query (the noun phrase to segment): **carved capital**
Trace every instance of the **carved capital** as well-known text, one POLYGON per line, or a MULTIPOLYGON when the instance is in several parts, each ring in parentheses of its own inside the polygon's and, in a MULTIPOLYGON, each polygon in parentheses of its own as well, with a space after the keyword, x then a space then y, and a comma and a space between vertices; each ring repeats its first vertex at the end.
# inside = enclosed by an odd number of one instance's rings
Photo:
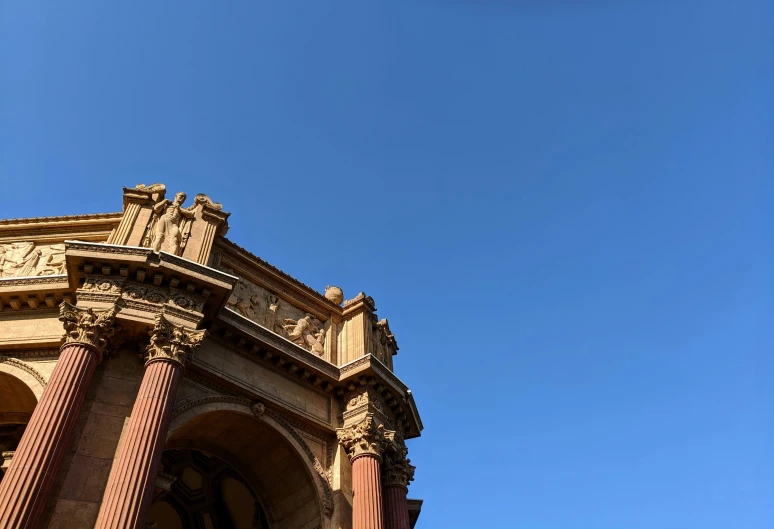
POLYGON ((385 453, 382 468, 382 475, 386 486, 399 486, 407 488, 410 481, 414 479, 415 466, 411 465, 410 461, 407 457, 408 449, 403 446, 394 451, 385 453))
POLYGON ((59 320, 63 322, 65 332, 64 343, 78 343, 88 345, 97 349, 103 355, 118 328, 115 324, 115 318, 120 309, 116 304, 106 310, 97 310, 90 308, 80 308, 63 301, 60 305, 60 315, 59 320))
POLYGON ((339 442, 345 449, 351 461, 362 455, 372 455, 380 458, 388 446, 394 443, 395 432, 390 430, 385 429, 383 424, 376 422, 373 414, 368 413, 363 420, 355 424, 345 428, 340 428, 336 431, 339 442))
POLYGON ((175 362, 183 366, 191 359, 194 349, 200 345, 206 334, 206 330, 196 330, 190 329, 170 323, 162 314, 157 314, 155 318, 155 324, 153 329, 149 331, 150 337, 150 343, 147 347, 146 365, 153 361, 162 360, 175 362))

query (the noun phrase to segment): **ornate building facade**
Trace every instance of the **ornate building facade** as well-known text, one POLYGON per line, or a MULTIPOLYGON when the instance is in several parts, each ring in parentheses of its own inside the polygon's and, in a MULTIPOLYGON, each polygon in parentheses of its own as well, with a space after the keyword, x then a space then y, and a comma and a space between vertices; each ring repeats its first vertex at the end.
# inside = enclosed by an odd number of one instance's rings
POLYGON ((418 517, 422 501, 406 498, 414 473, 405 441, 419 436, 423 427, 411 392, 392 371, 398 345, 386 319, 378 319, 373 298, 361 293, 347 300, 338 287, 327 287, 322 295, 225 238, 229 214, 202 193, 189 202, 184 192, 168 198, 163 184, 124 188, 122 213, 0 220, 0 528, 319 529, 410 529, 418 517))

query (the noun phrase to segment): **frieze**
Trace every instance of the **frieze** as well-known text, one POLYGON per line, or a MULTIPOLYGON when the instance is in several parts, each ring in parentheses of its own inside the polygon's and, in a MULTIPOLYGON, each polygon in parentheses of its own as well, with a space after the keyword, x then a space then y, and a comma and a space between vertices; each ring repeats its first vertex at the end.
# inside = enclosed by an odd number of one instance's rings
POLYGON ((4 351, 4 355, 7 357, 21 359, 53 359, 59 357, 60 349, 27 350, 9 351, 4 351))
POLYGON ((244 267, 236 259, 241 258, 248 262, 252 267, 257 266, 270 276, 262 274, 262 280, 266 281, 272 289, 281 292, 302 305, 307 305, 309 300, 313 300, 317 303, 322 303, 328 309, 341 310, 336 304, 322 295, 314 289, 257 256, 230 240, 223 238, 219 241, 228 251, 222 254, 221 261, 231 268, 240 269, 244 267), (296 289, 289 289, 283 284, 282 279, 296 286, 296 289), (308 300, 301 300, 298 295, 304 295, 308 300), (236 256, 230 255, 229 250, 236 252, 236 256), (278 276, 278 280, 272 277, 271 275, 278 276))
POLYGON ((48 275, 32 277, 16 278, 0 278, 0 287, 26 286, 29 285, 49 285, 54 284, 67 283, 67 274, 57 274, 55 275, 48 275))
POLYGON ((20 241, 0 244, 0 278, 9 278, 60 275, 65 273, 65 247, 63 243, 39 245, 32 241, 20 241))
MULTIPOLYGON (((324 356, 324 347, 326 336, 324 323, 312 314, 304 312, 277 295, 248 280, 240 278, 227 303, 227 307, 248 319, 302 347, 320 357, 324 356)), ((236 275, 233 270, 227 268, 226 273, 236 275)))

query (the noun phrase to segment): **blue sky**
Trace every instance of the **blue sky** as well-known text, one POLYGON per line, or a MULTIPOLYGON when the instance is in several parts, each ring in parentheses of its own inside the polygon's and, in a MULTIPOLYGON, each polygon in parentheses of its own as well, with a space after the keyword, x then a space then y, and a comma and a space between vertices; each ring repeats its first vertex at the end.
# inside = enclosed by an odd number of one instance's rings
POLYGON ((232 212, 230 238, 315 288, 340 284, 348 298, 363 290, 374 298, 398 338, 397 374, 413 388, 426 427, 423 436, 408 445, 418 473, 409 495, 426 499, 418 528, 629 529, 763 529, 774 524, 773 277, 774 7, 767 1, 531 0, 380 2, 86 2, 3 2, 0 15, 0 218, 120 210, 120 186, 163 181, 171 191, 206 192, 232 212))

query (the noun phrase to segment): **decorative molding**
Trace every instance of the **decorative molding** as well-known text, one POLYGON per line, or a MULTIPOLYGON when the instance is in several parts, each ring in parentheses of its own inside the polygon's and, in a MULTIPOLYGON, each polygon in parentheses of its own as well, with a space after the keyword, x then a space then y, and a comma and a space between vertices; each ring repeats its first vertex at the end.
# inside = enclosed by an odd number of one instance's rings
POLYGON ((22 370, 26 372, 32 376, 42 387, 45 387, 47 383, 46 379, 38 371, 28 364, 18 359, 5 356, 0 356, 0 363, 4 363, 13 366, 22 370))
POLYGON ((43 285, 62 284, 66 286, 68 283, 68 276, 65 274, 59 274, 55 275, 33 276, 14 278, 15 277, 4 278, 0 278, 0 288, 5 287, 9 287, 33 285, 43 285))
POLYGON ((59 320, 63 322, 65 331, 64 344, 77 343, 89 345, 95 348, 103 355, 116 331, 115 318, 121 308, 116 304, 105 310, 97 310, 90 308, 80 308, 63 301, 60 305, 60 315, 59 320))
POLYGON ((36 349, 32 350, 25 350, 5 351, 3 352, 6 357, 20 359, 45 359, 43 358, 53 359, 58 358, 60 351, 59 349, 45 349, 39 350, 36 349))
POLYGON ((152 253, 152 249, 139 247, 114 245, 105 243, 88 243, 84 242, 67 240, 65 243, 67 251, 73 251, 96 252, 119 255, 142 256, 148 256, 152 253))
POLYGON ((389 445, 394 442, 395 432, 390 430, 385 429, 383 424, 375 422, 373 413, 367 413, 363 420, 353 425, 343 428, 338 428, 336 431, 339 442, 345 449, 351 462, 360 456, 369 455, 380 458, 389 445))
POLYGON ((171 415, 171 422, 191 409, 209 404, 226 403, 244 406, 250 408, 252 404, 251 400, 231 395, 214 395, 203 397, 190 401, 174 410, 171 415))
POLYGON ((206 334, 205 330, 194 330, 173 324, 166 319, 163 314, 156 314, 154 328, 149 331, 150 343, 146 349, 147 355, 145 364, 160 360, 173 361, 183 366, 190 361, 194 351, 202 342, 206 334))
POLYGON ((349 363, 344 365, 340 369, 342 376, 350 371, 355 370, 365 365, 369 365, 371 362, 371 355, 364 355, 364 356, 349 363))
POLYGON ((0 226, 19 224, 70 221, 88 220, 99 219, 119 220, 122 215, 122 212, 114 212, 112 213, 103 213, 89 214, 71 215, 59 216, 37 217, 10 219, 0 219, 0 226))

